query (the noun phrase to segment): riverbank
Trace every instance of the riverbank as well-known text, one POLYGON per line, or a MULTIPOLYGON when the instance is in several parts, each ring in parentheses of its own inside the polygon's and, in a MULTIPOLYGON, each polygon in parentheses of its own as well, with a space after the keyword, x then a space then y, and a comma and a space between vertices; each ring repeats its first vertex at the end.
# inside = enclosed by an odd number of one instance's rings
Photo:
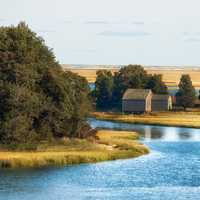
POLYGON ((163 126, 187 127, 190 128, 200 128, 200 111, 195 111, 197 112, 163 112, 147 114, 139 115, 125 114, 109 112, 95 112, 91 113, 91 116, 101 120, 107 120, 119 122, 133 123, 138 124, 158 125, 163 126))
POLYGON ((85 163, 91 163, 111 160, 131 158, 140 156, 148 153, 149 151, 147 147, 137 141, 139 138, 138 134, 134 132, 120 131, 99 130, 97 134, 97 139, 92 139, 88 140, 84 139, 66 139, 58 144, 51 145, 43 144, 38 146, 37 151, 31 152, 22 152, 4 151, 6 150, 0 151, 0 168, 13 168, 36 167, 59 166, 85 163))

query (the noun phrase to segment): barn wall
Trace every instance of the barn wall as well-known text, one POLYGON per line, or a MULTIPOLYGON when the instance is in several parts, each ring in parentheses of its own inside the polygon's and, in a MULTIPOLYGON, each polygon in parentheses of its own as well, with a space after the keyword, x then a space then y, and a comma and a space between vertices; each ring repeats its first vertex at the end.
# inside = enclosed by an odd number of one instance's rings
POLYGON ((122 111, 125 112, 145 112, 146 110, 146 101, 144 100, 123 100, 122 105, 122 111))
POLYGON ((167 100, 152 100, 152 111, 165 111, 169 110, 169 105, 167 100))

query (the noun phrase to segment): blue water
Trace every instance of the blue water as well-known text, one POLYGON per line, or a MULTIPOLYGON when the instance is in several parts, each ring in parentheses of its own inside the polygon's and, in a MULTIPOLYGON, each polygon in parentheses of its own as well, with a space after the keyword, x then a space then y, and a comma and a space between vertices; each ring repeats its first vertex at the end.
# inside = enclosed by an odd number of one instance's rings
POLYGON ((99 127, 115 129, 136 130, 141 133, 142 142, 149 146, 151 150, 151 154, 134 159, 122 160, 92 164, 87 164, 58 168, 17 170, 0 170, 0 199, 5 200, 59 200, 116 200, 120 199, 131 200, 200 200, 200 129, 180 128, 152 126, 138 125, 101 121, 90 119, 90 122, 93 127, 99 127))

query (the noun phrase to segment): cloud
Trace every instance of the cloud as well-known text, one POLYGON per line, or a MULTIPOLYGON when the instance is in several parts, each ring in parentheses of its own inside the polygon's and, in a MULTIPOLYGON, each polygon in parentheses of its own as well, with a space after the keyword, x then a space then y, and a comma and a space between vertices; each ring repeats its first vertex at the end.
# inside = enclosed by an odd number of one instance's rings
POLYGON ((108 21, 100 20, 92 20, 90 21, 86 21, 85 24, 109 24, 109 22, 108 21))
POLYGON ((72 20, 65 20, 64 23, 67 24, 71 24, 72 22, 72 20))
POLYGON ((143 25, 146 24, 142 21, 133 21, 132 24, 137 25, 143 25))
POLYGON ((143 37, 151 35, 151 33, 147 32, 141 32, 135 31, 123 32, 107 31, 105 31, 100 33, 97 35, 105 36, 120 37, 143 37))
POLYGON ((200 42, 200 38, 196 38, 190 37, 192 38, 188 38, 183 41, 188 42, 194 43, 199 42, 200 42))

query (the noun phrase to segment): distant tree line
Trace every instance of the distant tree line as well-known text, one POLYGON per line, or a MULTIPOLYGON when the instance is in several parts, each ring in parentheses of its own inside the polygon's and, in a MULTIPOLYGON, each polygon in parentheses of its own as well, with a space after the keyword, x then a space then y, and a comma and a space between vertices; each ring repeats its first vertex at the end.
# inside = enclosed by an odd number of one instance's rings
POLYGON ((108 70, 101 70, 97 71, 97 76, 95 84, 95 89, 93 93, 93 95, 95 98, 96 105, 97 109, 102 109, 121 108, 121 103, 122 97, 127 88, 144 89, 151 89, 154 93, 159 94, 168 94, 168 89, 164 82, 162 80, 162 75, 158 75, 154 74, 154 75, 147 74, 147 73, 142 66, 138 65, 129 65, 122 68, 117 72, 113 74, 108 70))
MULTIPOLYGON (((101 70, 97 71, 97 76, 95 84, 95 89, 93 92, 93 97, 95 100, 97 110, 98 109, 104 110, 113 109, 121 109, 122 99, 123 94, 128 88, 141 89, 151 89, 154 94, 168 94, 168 89, 166 85, 162 79, 162 75, 156 74, 148 74, 142 66, 138 65, 129 65, 122 68, 117 72, 113 74, 108 70, 101 70)), ((188 107, 193 107, 196 98, 195 91, 194 87, 193 87, 191 79, 189 75, 182 75, 179 85, 179 89, 176 95, 176 105, 184 108, 185 109, 188 107)))
POLYGON ((26 24, 22 22, 18 26, 4 27, 0 27, 0 143, 8 144, 13 143, 32 143, 36 141, 60 137, 83 137, 86 131, 90 129, 86 121, 86 118, 90 109, 89 90, 88 83, 85 78, 81 77, 70 72, 64 72, 61 67, 56 61, 53 52, 44 44, 44 40, 31 31, 26 24))

